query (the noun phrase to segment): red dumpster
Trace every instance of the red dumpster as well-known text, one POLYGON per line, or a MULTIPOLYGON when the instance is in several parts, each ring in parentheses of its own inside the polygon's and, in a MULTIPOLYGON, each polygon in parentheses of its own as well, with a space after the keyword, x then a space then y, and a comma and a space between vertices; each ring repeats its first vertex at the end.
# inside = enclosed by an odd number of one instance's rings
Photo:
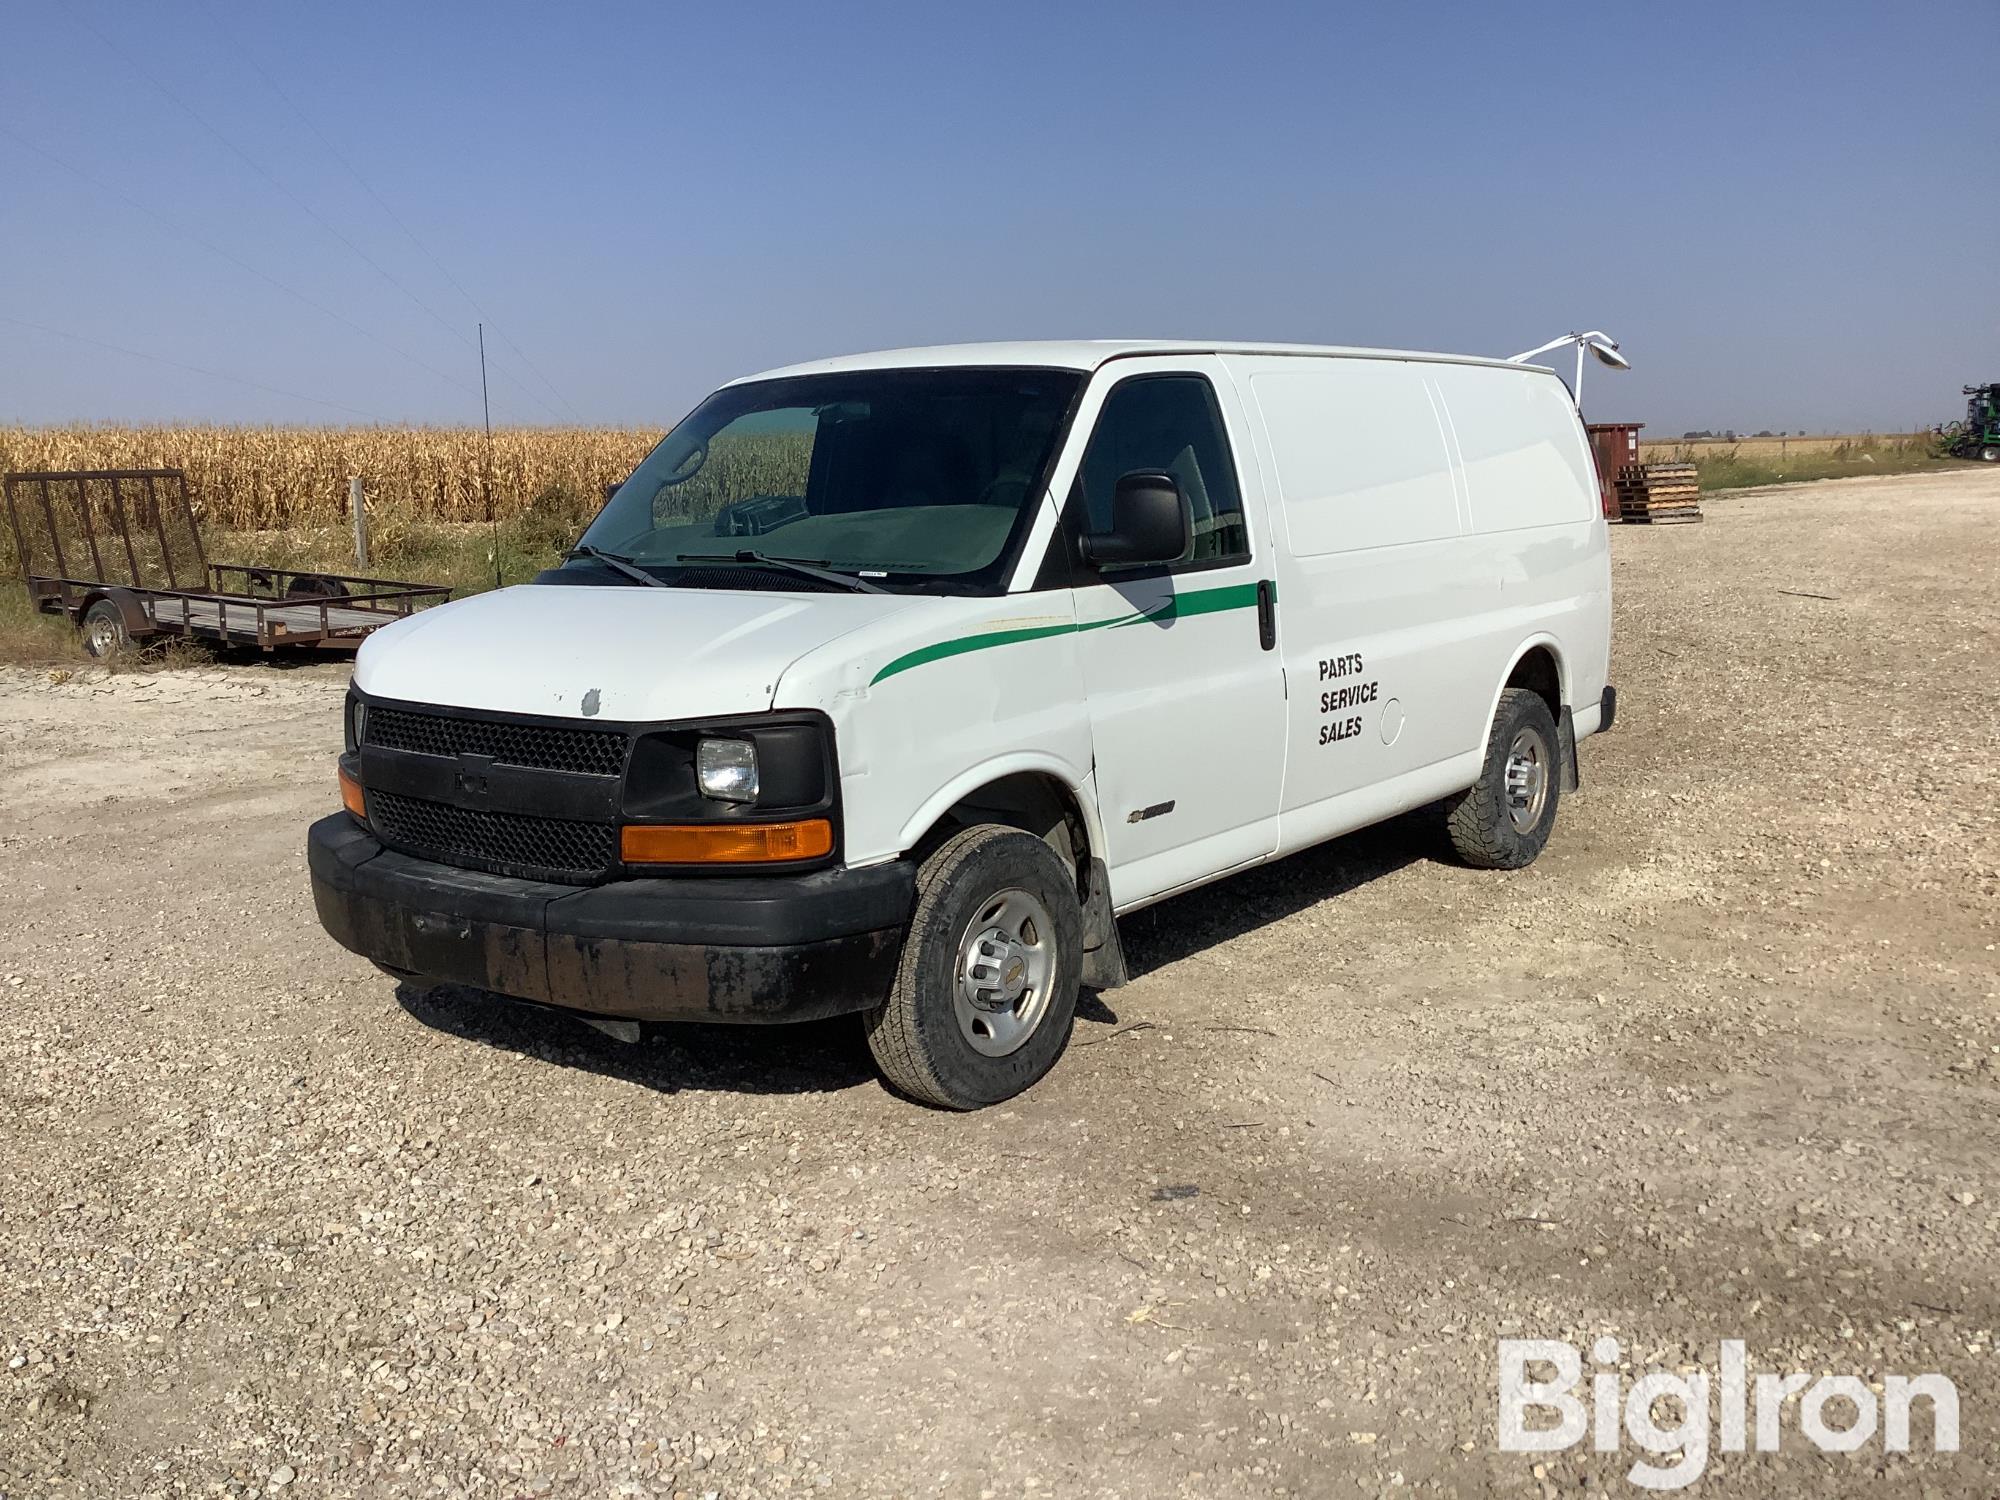
POLYGON ((1614 483, 1621 469, 1640 464, 1638 433, 1645 423, 1590 423, 1586 428, 1596 461, 1602 512, 1608 519, 1618 519, 1620 514, 1614 483))

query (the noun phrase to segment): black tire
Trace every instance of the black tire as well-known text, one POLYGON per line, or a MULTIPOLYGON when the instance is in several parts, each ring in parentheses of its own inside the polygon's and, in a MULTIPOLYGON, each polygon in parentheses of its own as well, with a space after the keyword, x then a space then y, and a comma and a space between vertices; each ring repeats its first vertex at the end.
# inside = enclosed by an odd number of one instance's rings
POLYGON ((85 612, 78 626, 85 651, 94 658, 104 660, 118 656, 129 648, 131 641, 120 607, 108 599, 100 599, 91 605, 85 612))
POLYGON ((350 591, 342 584, 331 578, 319 575, 302 574, 292 577, 287 584, 283 595, 288 599, 313 599, 347 597, 350 591))
POLYGON ((984 824, 956 834, 924 860, 917 877, 915 907, 891 995, 864 1018, 870 1049, 883 1076, 896 1090, 917 1101, 953 1110, 973 1110, 1016 1096, 1047 1074, 1068 1045, 1082 966, 1082 915, 1073 874, 1044 840, 1011 827, 984 824), (1010 1008, 997 1003, 990 1015, 960 1001, 960 961, 976 938, 975 927, 1007 900, 1012 892, 1038 902, 1052 932, 1031 923, 1049 987, 1030 982, 1027 995, 1010 1008), (1004 1045, 1007 1038, 990 1028, 1001 1024, 1027 1027, 1024 1038, 1001 1056, 982 1049, 1004 1045), (1035 993, 1046 994, 1030 1022, 1021 1011, 1035 993), (972 1039, 981 1025, 989 1028, 983 1044, 972 1039))
POLYGON ((1982 447, 1979 451, 1979 457, 1982 461, 1990 463, 2000 463, 2000 445, 1989 444, 1982 447))
POLYGON ((1519 869, 1533 862, 1546 844, 1557 814, 1561 783, 1560 742, 1555 719, 1543 698, 1528 689, 1510 688, 1503 691, 1489 736, 1480 780, 1448 804, 1447 828, 1454 850, 1467 865, 1487 869, 1519 869), (1519 789, 1509 792, 1509 768, 1518 740, 1536 759, 1540 788, 1539 799, 1523 798, 1519 789))

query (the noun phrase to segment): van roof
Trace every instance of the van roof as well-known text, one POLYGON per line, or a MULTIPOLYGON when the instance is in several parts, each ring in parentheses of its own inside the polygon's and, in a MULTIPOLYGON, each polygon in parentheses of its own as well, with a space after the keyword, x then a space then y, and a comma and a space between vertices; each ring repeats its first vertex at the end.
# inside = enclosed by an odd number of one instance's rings
POLYGON ((1550 373, 1549 366, 1512 364, 1502 359, 1468 355, 1325 345, 1188 340, 1060 340, 972 343, 906 348, 841 356, 796 364, 744 377, 730 384, 810 374, 864 370, 1012 366, 1093 370, 1110 360, 1144 355, 1249 354, 1292 356, 1331 356, 1477 365, 1550 373))

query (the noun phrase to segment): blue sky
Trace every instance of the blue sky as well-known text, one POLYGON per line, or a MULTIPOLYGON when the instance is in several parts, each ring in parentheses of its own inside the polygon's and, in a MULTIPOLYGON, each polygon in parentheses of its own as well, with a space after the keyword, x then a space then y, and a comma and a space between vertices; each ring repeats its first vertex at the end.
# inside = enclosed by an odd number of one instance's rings
POLYGON ((1638 5, 459 5, 20 2, 5 10, 11 65, 0 99, 0 421, 134 420, 478 422, 474 324, 486 315, 495 422, 668 423, 721 380, 787 361, 904 343, 1076 335, 1310 340, 1508 354, 1573 327, 1604 327, 1623 341, 1636 371, 1586 377, 1588 415, 1682 428, 1896 428, 1956 415, 1961 383, 2000 379, 2000 201, 1989 171, 2000 115, 1989 46, 1954 45, 1982 4, 1638 5))

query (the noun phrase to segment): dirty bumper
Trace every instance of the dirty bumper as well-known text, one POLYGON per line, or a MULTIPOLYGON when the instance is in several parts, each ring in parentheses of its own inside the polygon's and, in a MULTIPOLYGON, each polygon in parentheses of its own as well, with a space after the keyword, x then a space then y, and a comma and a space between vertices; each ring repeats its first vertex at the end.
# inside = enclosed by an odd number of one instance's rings
POLYGON ((802 875, 638 879, 590 888, 509 878, 420 860, 389 850, 343 812, 313 824, 307 849, 315 904, 323 926, 343 946, 393 969, 596 1015, 633 1019, 750 1022, 801 1020, 871 1008, 888 994, 913 898, 913 871, 904 863, 802 875))

